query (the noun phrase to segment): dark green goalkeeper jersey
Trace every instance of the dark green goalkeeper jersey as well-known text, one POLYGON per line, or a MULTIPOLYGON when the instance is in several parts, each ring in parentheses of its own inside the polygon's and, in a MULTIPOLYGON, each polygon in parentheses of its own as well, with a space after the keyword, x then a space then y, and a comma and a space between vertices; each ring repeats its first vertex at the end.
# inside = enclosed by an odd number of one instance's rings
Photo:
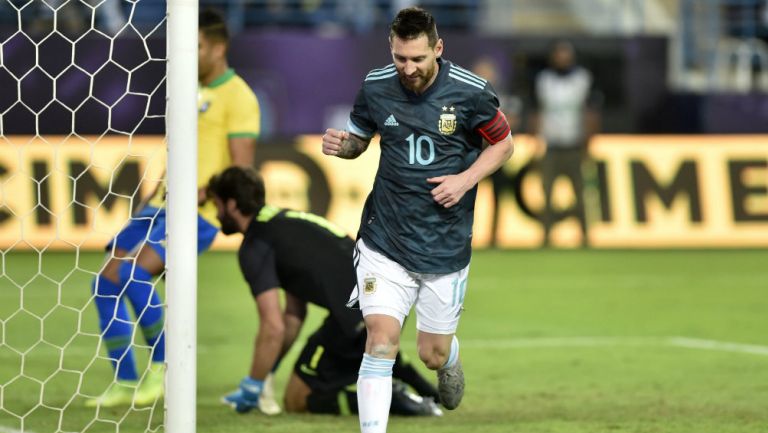
POLYGON ((488 81, 446 60, 438 59, 439 73, 433 84, 420 96, 410 91, 400 83, 394 64, 369 72, 357 95, 348 125, 349 132, 368 139, 378 132, 381 137, 381 155, 374 185, 364 207, 359 234, 368 245, 413 272, 445 274, 464 268, 470 261, 473 218, 476 188, 469 190, 458 204, 447 209, 435 202, 429 192, 438 185, 428 183, 427 178, 461 173, 474 163, 482 149, 483 139, 493 144, 505 139, 510 132, 506 119, 500 111, 497 96, 488 81))

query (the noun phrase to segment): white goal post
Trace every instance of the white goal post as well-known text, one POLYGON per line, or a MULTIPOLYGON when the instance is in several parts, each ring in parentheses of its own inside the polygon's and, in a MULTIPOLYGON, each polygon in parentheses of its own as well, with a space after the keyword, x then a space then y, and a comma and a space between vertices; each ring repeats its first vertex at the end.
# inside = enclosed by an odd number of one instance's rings
POLYGON ((196 376, 197 240, 197 98, 198 0, 168 0, 168 92, 167 115, 168 166, 167 180, 169 193, 167 202, 168 222, 168 235, 166 269, 167 316, 166 327, 167 338, 166 413, 166 428, 168 433, 194 433, 196 423, 196 376))

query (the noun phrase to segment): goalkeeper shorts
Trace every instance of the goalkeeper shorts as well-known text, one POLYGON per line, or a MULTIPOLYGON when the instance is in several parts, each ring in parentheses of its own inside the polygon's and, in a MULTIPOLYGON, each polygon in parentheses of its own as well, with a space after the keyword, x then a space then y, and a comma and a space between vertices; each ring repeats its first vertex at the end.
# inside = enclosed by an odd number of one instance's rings
MULTIPOLYGON (((166 230, 166 209, 146 206, 131 218, 127 224, 106 246, 106 251, 111 251, 113 246, 128 251, 132 251, 146 242, 151 247, 165 260, 166 244, 165 240, 166 230)), ((198 231, 197 250, 199 254, 208 249, 218 233, 218 228, 203 218, 198 213, 198 231)))
POLYGON ((321 393, 336 392, 356 383, 360 366, 365 348, 366 334, 363 327, 354 337, 349 336, 341 328, 337 321, 329 315, 318 329, 309 337, 294 366, 294 371, 309 387, 313 393, 321 393))

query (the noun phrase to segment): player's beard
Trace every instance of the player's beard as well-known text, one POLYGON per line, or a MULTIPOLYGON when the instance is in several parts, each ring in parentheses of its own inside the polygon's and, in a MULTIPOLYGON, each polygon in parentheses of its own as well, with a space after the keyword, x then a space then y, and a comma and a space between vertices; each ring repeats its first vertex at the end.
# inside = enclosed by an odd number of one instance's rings
POLYGON ((433 63, 430 68, 426 70, 422 73, 420 72, 411 78, 403 73, 399 73, 399 78, 402 85, 406 88, 417 94, 422 92, 425 90, 425 86, 432 80, 436 72, 436 67, 433 63))
POLYGON ((221 231, 226 235, 230 235, 235 233, 240 232, 240 228, 236 220, 232 216, 225 214, 219 219, 221 226, 221 231))

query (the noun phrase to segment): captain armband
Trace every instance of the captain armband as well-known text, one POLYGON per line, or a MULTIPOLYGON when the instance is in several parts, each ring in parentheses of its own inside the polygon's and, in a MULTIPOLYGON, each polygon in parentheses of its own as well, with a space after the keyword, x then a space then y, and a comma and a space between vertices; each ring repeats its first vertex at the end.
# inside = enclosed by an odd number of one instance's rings
POLYGON ((477 129, 478 133, 490 144, 494 144, 503 140, 510 134, 511 130, 505 116, 498 108, 496 114, 491 121, 488 122, 477 129))

